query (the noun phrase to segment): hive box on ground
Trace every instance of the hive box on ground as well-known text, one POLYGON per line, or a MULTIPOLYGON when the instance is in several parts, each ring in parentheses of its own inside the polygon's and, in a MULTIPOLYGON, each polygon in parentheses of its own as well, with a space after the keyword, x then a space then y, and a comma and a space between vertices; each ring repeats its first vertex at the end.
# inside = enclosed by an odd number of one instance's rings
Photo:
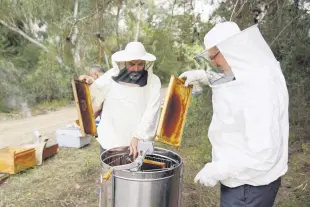
POLYGON ((47 142, 47 143, 43 151, 43 160, 44 160, 57 154, 59 146, 58 143, 52 142, 47 142))
POLYGON ((46 141, 42 141, 44 142, 35 143, 31 144, 23 145, 23 147, 28 148, 33 148, 35 149, 36 163, 37 165, 41 165, 43 161, 43 151, 46 144, 46 141))
POLYGON ((56 130, 56 134, 57 142, 60 147, 67 147, 80 148, 90 143, 90 136, 82 136, 82 135, 79 128, 71 127, 66 127, 68 128, 63 128, 56 130))
POLYGON ((15 174, 20 172, 26 169, 34 167, 36 164, 36 158, 35 149, 33 148, 10 147, 5 147, 5 148, 0 149, 0 172, 4 173, 15 174))

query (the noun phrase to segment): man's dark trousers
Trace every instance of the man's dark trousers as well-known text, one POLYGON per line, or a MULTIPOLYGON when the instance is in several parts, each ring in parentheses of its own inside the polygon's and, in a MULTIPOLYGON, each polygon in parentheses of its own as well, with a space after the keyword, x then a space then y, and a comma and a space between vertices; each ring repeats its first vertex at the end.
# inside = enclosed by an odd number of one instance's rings
POLYGON ((274 203, 278 190, 281 184, 281 178, 278 178, 277 180, 267 185, 259 186, 243 185, 238 187, 232 188, 230 188, 221 184, 221 197, 220 199, 221 205, 219 206, 224 207, 272 207, 274 203))

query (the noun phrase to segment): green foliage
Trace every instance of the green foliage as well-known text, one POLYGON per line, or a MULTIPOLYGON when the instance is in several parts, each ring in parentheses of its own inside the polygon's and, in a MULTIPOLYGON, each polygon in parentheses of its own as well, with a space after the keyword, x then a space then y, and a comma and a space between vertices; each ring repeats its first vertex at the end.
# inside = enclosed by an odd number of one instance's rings
MULTIPOLYGON (((17 88, 19 98, 17 102, 26 101, 30 104, 36 104, 47 101, 58 100, 63 98, 71 99, 70 78, 85 72, 83 68, 98 62, 99 41, 97 37, 99 33, 103 38, 103 49, 109 59, 113 53, 124 47, 128 42, 133 41, 136 34, 138 15, 138 0, 129 4, 125 1, 79 1, 78 21, 75 21, 73 14, 75 1, 68 2, 31 0, 24 2, 3 0, 0 18, 10 25, 18 29, 49 49, 49 53, 42 53, 42 49, 16 32, 0 24, 0 56, 4 62, 10 63, 19 73, 15 75, 16 81, 7 82, 7 87, 0 89, 0 93, 10 97, 9 88, 17 88), (77 39, 80 48, 78 52, 81 59, 81 68, 74 66, 73 52, 76 46, 71 41, 75 30, 74 25, 78 28, 77 39), (33 29, 44 24, 48 26, 43 35, 33 29), (59 64, 56 60, 56 56, 61 57, 63 62, 59 64), (38 39, 37 35, 41 35, 42 39, 38 39)), ((154 66, 154 71, 161 79, 163 84, 167 84, 171 74, 178 75, 183 71, 194 68, 193 57, 200 49, 201 41, 197 41, 197 38, 193 32, 193 25, 201 22, 195 18, 189 3, 171 5, 165 9, 154 5, 155 1, 147 1, 141 8, 141 15, 139 41, 143 42, 148 51, 156 55, 157 59, 154 66), (183 13, 173 14, 172 9, 176 11, 182 9, 183 13)), ((106 68, 103 56, 100 63, 106 68)), ((2 103, 6 103, 7 99, 3 99, 2 103)), ((2 76, 0 82, 6 77, 2 76)), ((5 71, 11 71, 8 67, 5 71)))
POLYGON ((147 49, 157 57, 157 59, 154 66, 154 71, 159 77, 163 83, 167 83, 169 81, 170 77, 171 74, 175 74, 182 66, 181 62, 178 61, 178 55, 175 51, 178 49, 172 44, 173 41, 165 31, 155 31, 154 33, 150 35, 148 39, 144 42, 146 42, 147 49))
POLYGON ((15 104, 11 102, 17 97, 21 94, 20 93, 18 85, 18 78, 20 74, 20 73, 14 66, 11 62, 7 62, 4 60, 0 58, 0 75, 1 79, 0 84, 0 111, 7 112, 13 107, 10 106, 15 104))
POLYGON ((34 72, 29 74, 23 79, 22 84, 26 87, 25 90, 27 99, 30 104, 38 103, 46 101, 59 100, 65 99, 72 96, 72 89, 70 83, 70 73, 51 57, 46 53, 41 52, 38 63, 37 68, 34 72))

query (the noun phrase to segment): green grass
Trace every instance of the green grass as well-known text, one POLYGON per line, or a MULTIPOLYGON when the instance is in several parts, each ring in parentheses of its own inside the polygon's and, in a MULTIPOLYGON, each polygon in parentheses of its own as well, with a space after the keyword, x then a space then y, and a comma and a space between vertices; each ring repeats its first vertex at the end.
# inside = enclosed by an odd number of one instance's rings
POLYGON ((39 207, 44 206, 48 207, 55 206, 97 206, 97 195, 95 190, 99 185, 99 174, 100 170, 99 159, 99 146, 96 140, 92 140, 91 145, 80 149, 70 148, 60 148, 60 149, 57 155, 45 161, 42 166, 39 166, 16 175, 11 175, 5 184, 0 187, 0 206, 10 207, 8 206, 39 207))
POLYGON ((45 101, 35 106, 38 107, 42 108, 51 107, 61 107, 66 105, 70 102, 69 101, 65 99, 63 100, 57 100, 49 101, 45 101))
POLYGON ((63 100, 57 100, 49 101, 45 101, 36 105, 32 107, 31 112, 32 110, 32 115, 35 115, 44 114, 51 111, 54 111, 69 104, 70 102, 69 100, 65 99, 63 100))

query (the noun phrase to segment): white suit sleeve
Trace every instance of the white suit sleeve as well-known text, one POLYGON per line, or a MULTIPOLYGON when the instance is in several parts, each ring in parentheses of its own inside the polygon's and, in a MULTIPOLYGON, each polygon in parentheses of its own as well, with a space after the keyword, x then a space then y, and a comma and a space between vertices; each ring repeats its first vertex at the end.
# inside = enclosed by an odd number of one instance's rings
POLYGON ((160 95, 161 83, 158 77, 156 75, 155 77, 152 81, 152 85, 150 87, 148 96, 148 100, 147 104, 146 109, 143 114, 142 117, 140 124, 137 127, 132 136, 137 138, 140 139, 147 140, 151 140, 154 138, 157 128, 159 120, 160 114, 160 95))
POLYGON ((214 173, 213 177, 218 180, 223 180, 229 178, 241 177, 244 179, 250 179, 265 173, 269 171, 278 161, 281 155, 280 149, 282 144, 281 127, 279 127, 280 108, 281 108, 276 97, 272 97, 271 93, 269 94, 258 95, 257 93, 253 93, 257 97, 250 99, 248 106, 244 108, 243 115, 244 123, 242 124, 246 141, 244 149, 239 151, 231 152, 231 159, 226 159, 225 161, 215 162, 211 163, 214 173))
POLYGON ((93 109, 95 110, 99 108, 104 101, 106 97, 111 81, 111 73, 112 72, 108 71, 97 79, 94 83, 89 86, 90 93, 92 102, 93 109))

